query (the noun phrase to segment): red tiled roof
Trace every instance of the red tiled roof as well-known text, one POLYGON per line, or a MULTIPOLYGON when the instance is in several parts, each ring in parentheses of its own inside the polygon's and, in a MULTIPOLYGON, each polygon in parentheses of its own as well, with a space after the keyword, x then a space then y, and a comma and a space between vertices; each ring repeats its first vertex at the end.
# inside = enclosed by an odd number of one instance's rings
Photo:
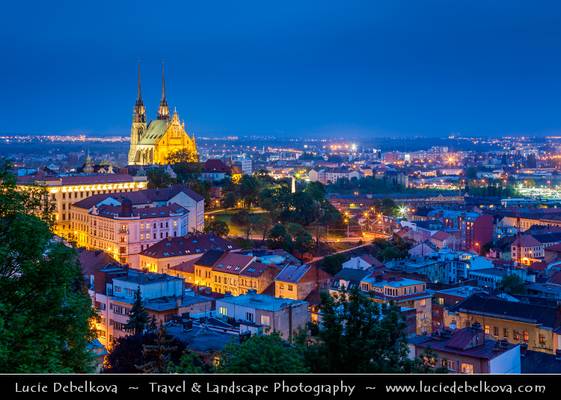
POLYGON ((212 234, 191 234, 181 237, 168 237, 144 250, 141 254, 153 258, 163 258, 197 254, 202 254, 212 249, 227 251, 238 249, 236 245, 232 242, 212 234))
POLYGON ((104 267, 109 264, 115 261, 106 253, 100 250, 91 251, 83 249, 78 249, 79 262, 81 267, 82 273, 86 276, 92 275, 98 270, 104 267))
POLYGON ((74 207, 89 209, 105 199, 110 198, 118 199, 123 198, 129 199, 133 205, 147 205, 156 202, 163 202, 168 201, 178 194, 182 192, 186 194, 197 202, 204 200, 204 197, 183 185, 174 185, 170 187, 162 189, 149 189, 131 192, 124 192, 100 194, 89 197, 73 204, 74 207))
POLYGON ((528 269, 531 269, 537 271, 545 271, 547 268, 548 263, 542 261, 540 262, 535 262, 528 266, 528 269))
POLYGON ((433 233, 432 239, 438 240, 439 241, 443 241, 449 239, 451 235, 443 231, 437 231, 434 235, 433 233))
POLYGON ((512 246, 521 247, 537 247, 541 245, 541 243, 531 235, 523 235, 515 240, 512 244, 512 246))
POLYGON ((240 274, 244 268, 250 264, 254 258, 253 256, 249 256, 237 253, 226 253, 221 258, 217 260, 213 266, 213 270, 218 271, 236 274, 240 274))
POLYGON ((373 256, 369 254, 365 254, 361 256, 360 256, 363 260, 372 266, 377 267, 382 267, 385 265, 373 256))
POLYGON ((546 247, 544 251, 555 252, 561 253, 561 243, 546 247))
MULTIPOLYGON (((129 217, 138 217, 142 219, 146 219, 167 217, 173 214, 185 214, 189 212, 188 210, 181 206, 173 203, 168 206, 141 208, 133 208, 129 217)), ((120 216, 122 209, 120 206, 101 205, 98 209, 99 215, 109 218, 114 218, 120 216)))
POLYGON ((561 271, 558 271, 553 274, 548 281, 548 283, 559 285, 561 285, 561 271))
POLYGON ((175 266, 169 268, 169 270, 186 273, 193 273, 194 271, 194 267, 196 263, 200 258, 196 258, 196 259, 189 260, 185 262, 179 264, 175 266))
POLYGON ((18 177, 16 181, 20 184, 32 184, 37 181, 56 182, 60 182, 63 186, 82 185, 102 184, 109 183, 125 183, 134 181, 134 177, 127 174, 80 174, 64 176, 50 176, 43 173, 36 173, 38 174, 18 177))
POLYGON ((258 277, 264 274, 265 272, 270 271, 275 271, 278 269, 274 266, 265 264, 258 262, 253 262, 250 264, 245 268, 243 270, 240 274, 241 276, 254 277, 258 277))
POLYGON ((228 173, 230 172, 230 168, 222 161, 218 159, 209 159, 204 163, 204 167, 203 171, 206 172, 219 172, 228 173))

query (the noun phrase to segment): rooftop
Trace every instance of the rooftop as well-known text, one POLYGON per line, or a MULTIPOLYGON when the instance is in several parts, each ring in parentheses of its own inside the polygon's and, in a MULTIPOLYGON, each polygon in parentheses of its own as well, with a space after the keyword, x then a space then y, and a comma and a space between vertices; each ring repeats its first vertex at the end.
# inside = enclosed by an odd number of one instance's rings
POLYGON ((238 296, 227 296, 221 299, 218 299, 217 302, 232 304, 245 307, 274 312, 279 311, 289 306, 297 306, 307 304, 305 301, 282 298, 278 298, 271 296, 262 294, 250 293, 238 296))
POLYGON ((555 329, 561 327, 561 316, 558 309, 556 308, 534 304, 529 304, 521 302, 512 302, 494 297, 481 294, 474 294, 465 300, 450 308, 450 312, 461 312, 484 316, 491 316, 502 319, 513 320, 541 325, 546 328, 555 329))
POLYGON ((237 249, 233 242, 224 239, 212 234, 205 234, 197 233, 188 235, 181 237, 169 237, 151 246, 143 251, 141 255, 154 258, 163 258, 206 253, 210 250, 228 251, 237 249))

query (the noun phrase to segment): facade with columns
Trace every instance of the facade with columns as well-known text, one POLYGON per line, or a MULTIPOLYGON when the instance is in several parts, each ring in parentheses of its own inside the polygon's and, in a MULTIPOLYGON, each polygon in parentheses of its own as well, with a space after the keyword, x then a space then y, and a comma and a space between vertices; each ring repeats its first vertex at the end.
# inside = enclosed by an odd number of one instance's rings
POLYGON ((198 161, 198 154, 194 136, 189 136, 185 129, 185 124, 180 118, 176 110, 171 117, 166 97, 164 71, 162 66, 162 93, 157 115, 157 119, 147 123, 146 110, 141 95, 140 68, 138 74, 138 89, 137 98, 133 112, 133 120, 131 128, 131 136, 128 160, 129 165, 141 165, 168 164, 170 156, 181 153, 181 158, 188 161, 198 161))

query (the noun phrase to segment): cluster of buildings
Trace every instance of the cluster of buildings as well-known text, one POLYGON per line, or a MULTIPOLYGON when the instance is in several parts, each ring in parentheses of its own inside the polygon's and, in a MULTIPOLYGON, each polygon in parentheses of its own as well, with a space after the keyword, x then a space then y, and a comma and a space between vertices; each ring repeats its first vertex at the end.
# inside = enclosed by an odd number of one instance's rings
POLYGON ((56 234, 80 249, 80 260, 93 304, 99 314, 95 324, 100 343, 109 349, 117 338, 128 334, 126 327, 136 291, 140 291, 146 311, 159 323, 166 324, 169 332, 209 361, 227 344, 241 340, 245 335, 278 333, 289 341, 312 323, 321 324, 320 294, 337 297, 354 288, 375 303, 396 305, 405 322, 410 357, 423 357, 430 349, 430 365, 458 373, 561 372, 561 208, 555 185, 557 173, 550 143, 536 151, 526 140, 482 142, 472 138, 470 144, 493 146, 492 151, 453 151, 446 146, 433 146, 426 150, 383 152, 375 148, 346 143, 314 142, 239 145, 235 153, 222 142, 200 148, 175 111, 171 113, 166 98, 164 74, 162 69, 162 94, 155 121, 148 121, 141 93, 140 72, 132 120, 127 166, 122 168, 105 163, 96 165, 88 155, 83 166, 65 173, 54 165, 43 170, 19 168, 16 185, 22 190, 43 186, 54 211, 56 234), (234 241, 204 232, 205 207, 221 203, 221 181, 237 181, 256 170, 276 178, 291 178, 293 192, 299 179, 342 189, 340 193, 329 189, 328 201, 344 215, 349 237, 351 220, 356 220, 363 232, 377 232, 409 245, 406 257, 382 261, 368 247, 351 252, 334 277, 320 268, 318 260, 306 264, 282 250, 241 249, 234 241), (149 188, 145 170, 164 167, 167 174, 175 174, 166 164, 175 157, 197 166, 199 180, 210 183, 212 204, 205 204, 205 198, 182 184, 160 189, 149 188), (524 198, 464 194, 467 183, 483 189, 493 181, 497 190, 514 178, 523 181, 524 198), (388 197, 399 210, 382 211, 381 203, 388 197), (363 178, 370 178, 365 186, 355 184, 363 178), (377 193, 367 192, 377 187, 384 188, 377 193), (549 186, 540 191, 536 182, 549 186))

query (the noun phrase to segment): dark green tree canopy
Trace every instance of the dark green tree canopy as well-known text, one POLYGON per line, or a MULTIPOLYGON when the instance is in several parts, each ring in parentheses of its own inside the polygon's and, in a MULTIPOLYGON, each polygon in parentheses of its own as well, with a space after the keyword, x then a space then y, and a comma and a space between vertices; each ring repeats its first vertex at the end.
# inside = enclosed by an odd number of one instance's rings
POLYGON ((230 344, 223 350, 218 368, 218 372, 231 373, 302 373, 307 371, 304 365, 302 354, 277 334, 274 333, 270 335, 253 336, 240 344, 230 344))
POLYGON ((44 202, 49 198, 39 191, 17 191, 14 177, 9 173, 9 163, 0 162, 0 338, 0 372, 61 372, 89 372, 93 367, 93 358, 88 346, 95 337, 89 321, 95 316, 90 299, 87 293, 75 250, 55 240, 50 229, 52 218, 49 204, 44 202))

